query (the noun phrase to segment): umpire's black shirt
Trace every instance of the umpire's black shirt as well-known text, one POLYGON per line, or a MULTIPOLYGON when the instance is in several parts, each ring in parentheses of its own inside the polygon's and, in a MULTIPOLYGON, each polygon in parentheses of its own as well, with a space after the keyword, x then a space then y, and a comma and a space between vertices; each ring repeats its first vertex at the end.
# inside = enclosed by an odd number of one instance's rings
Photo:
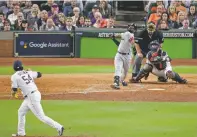
POLYGON ((139 44, 140 47, 143 55, 146 56, 146 55, 150 50, 148 47, 149 43, 152 41, 157 40, 160 44, 164 42, 163 33, 161 33, 161 32, 157 30, 152 34, 151 39, 149 36, 147 29, 146 29, 144 30, 143 30, 140 32, 139 33, 137 36, 138 38, 142 38, 143 39, 138 39, 134 41, 138 44, 139 44))

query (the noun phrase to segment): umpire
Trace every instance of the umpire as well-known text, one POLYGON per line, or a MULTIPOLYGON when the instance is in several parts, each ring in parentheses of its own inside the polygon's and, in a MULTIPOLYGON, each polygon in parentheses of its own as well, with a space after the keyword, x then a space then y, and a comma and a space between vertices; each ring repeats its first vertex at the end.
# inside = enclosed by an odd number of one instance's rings
MULTIPOLYGON (((149 51, 150 51, 149 46, 150 42, 156 40, 160 43, 160 47, 162 47, 162 43, 164 42, 163 34, 160 31, 156 30, 156 26, 154 22, 150 22, 147 24, 147 28, 143 30, 139 33, 139 39, 136 40, 135 48, 137 53, 136 54, 134 61, 132 73, 132 79, 131 77, 130 82, 133 82, 133 78, 136 77, 140 70, 142 61, 146 56, 149 51)), ((162 77, 158 77, 158 81, 163 82, 167 82, 167 80, 162 77)), ((146 79, 148 76, 147 74, 146 79)))

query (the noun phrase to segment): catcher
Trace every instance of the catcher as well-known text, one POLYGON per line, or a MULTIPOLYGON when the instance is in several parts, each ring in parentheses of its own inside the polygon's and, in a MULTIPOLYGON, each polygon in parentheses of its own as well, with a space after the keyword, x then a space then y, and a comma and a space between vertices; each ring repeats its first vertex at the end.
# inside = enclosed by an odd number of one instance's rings
POLYGON ((172 80, 177 82, 181 84, 186 84, 187 82, 187 80, 180 77, 179 74, 173 71, 171 65, 171 59, 168 55, 167 52, 163 51, 160 47, 160 43, 157 41, 152 41, 149 45, 150 50, 147 55, 146 63, 143 68, 142 68, 138 74, 133 80, 137 83, 144 77, 148 76, 150 72, 155 75, 159 77, 164 77, 166 79, 172 79, 172 80))

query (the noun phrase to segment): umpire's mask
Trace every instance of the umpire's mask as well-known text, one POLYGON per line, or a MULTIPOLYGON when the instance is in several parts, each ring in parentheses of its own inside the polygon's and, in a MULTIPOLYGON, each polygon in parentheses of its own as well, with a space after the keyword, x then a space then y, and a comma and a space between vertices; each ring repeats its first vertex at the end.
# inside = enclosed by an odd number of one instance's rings
POLYGON ((149 35, 153 35, 153 33, 154 33, 156 29, 156 25, 152 22, 150 22, 149 24, 148 22, 147 29, 149 35))

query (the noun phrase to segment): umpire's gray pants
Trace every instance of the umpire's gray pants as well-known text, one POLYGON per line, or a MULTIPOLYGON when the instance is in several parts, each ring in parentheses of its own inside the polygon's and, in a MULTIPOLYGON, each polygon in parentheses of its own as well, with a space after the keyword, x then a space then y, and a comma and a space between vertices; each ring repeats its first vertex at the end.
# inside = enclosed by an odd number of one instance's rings
POLYGON ((140 70, 143 59, 143 57, 140 57, 136 54, 133 65, 132 72, 134 74, 138 74, 140 70))

